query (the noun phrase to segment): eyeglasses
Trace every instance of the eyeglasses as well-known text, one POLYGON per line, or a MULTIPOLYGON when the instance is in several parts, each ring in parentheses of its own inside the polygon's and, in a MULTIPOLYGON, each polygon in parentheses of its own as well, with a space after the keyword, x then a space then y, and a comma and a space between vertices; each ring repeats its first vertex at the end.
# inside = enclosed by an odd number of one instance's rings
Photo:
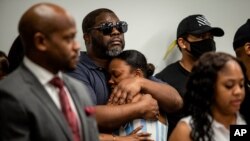
POLYGON ((110 35, 112 33, 114 26, 120 33, 124 33, 127 32, 128 28, 128 24, 124 21, 120 21, 118 22, 115 24, 114 24, 111 22, 103 23, 100 25, 96 27, 88 28, 88 32, 89 31, 93 29, 96 29, 102 32, 104 36, 105 35, 110 35))

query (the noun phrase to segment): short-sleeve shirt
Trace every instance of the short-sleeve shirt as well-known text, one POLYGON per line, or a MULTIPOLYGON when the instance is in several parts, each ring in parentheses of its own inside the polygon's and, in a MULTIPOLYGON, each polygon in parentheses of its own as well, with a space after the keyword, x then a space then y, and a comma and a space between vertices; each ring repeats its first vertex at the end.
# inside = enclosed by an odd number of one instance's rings
MULTIPOLYGON (((86 52, 80 52, 80 56, 78 64, 76 69, 70 72, 67 72, 67 74, 79 80, 89 88, 90 97, 91 97, 94 104, 97 105, 105 105, 108 101, 109 97, 111 93, 111 90, 108 84, 109 77, 108 73, 105 69, 98 66, 88 57, 86 52)), ((150 80, 163 83, 162 81, 152 76, 148 78, 150 79, 150 80)))
POLYGON ((241 106, 240 111, 241 113, 244 117, 247 122, 247 124, 250 124, 250 110, 249 112, 250 104, 250 82, 248 79, 247 84, 245 96, 245 98, 241 106))
POLYGON ((179 61, 176 62, 171 64, 166 67, 160 72, 155 75, 156 78, 160 79, 165 82, 174 87, 180 94, 183 97, 185 93, 185 90, 186 82, 190 73, 186 70, 180 65, 179 61))
MULTIPOLYGON (((186 70, 180 65, 179 61, 176 62, 171 64, 164 68, 162 71, 155 75, 155 77, 167 83, 176 89, 182 97, 184 97, 186 84, 188 77, 190 73, 186 70)), ((177 112, 167 114, 168 116, 169 126, 168 135, 170 135, 177 123, 184 115, 184 111, 182 110, 177 112)))
POLYGON ((89 88, 90 93, 90 97, 91 97, 94 104, 97 105, 102 105, 106 104, 109 98, 111 92, 108 86, 108 82, 109 76, 108 78, 108 73, 105 69, 98 66, 88 57, 86 52, 80 52, 80 56, 79 61, 75 70, 70 72, 67 72, 67 74, 79 80, 89 88))

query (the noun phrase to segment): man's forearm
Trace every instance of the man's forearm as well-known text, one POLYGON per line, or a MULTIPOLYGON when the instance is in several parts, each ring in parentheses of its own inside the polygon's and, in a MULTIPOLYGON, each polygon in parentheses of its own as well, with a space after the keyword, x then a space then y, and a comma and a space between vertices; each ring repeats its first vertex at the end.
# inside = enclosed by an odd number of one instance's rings
POLYGON ((178 110, 182 107, 183 103, 183 101, 180 95, 176 89, 169 85, 165 83, 155 82, 147 79, 143 79, 142 86, 142 88, 143 92, 151 94, 153 98, 154 98, 158 101, 160 108, 167 112, 174 112, 178 110))
POLYGON ((99 129, 103 131, 111 131, 132 120, 137 118, 141 117, 143 113, 141 113, 136 104, 137 103, 130 103, 132 104, 118 105, 100 105, 96 106, 96 118, 98 125, 99 129))

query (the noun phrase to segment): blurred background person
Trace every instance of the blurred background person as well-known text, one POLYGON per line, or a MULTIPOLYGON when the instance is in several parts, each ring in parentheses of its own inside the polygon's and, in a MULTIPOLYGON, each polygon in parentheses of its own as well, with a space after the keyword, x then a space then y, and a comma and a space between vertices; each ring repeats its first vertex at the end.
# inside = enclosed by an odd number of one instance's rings
POLYGON ((247 22, 240 26, 237 30, 235 34, 233 44, 233 48, 235 52, 237 58, 243 62, 246 68, 247 76, 246 80, 247 84, 246 94, 245 99, 242 105, 240 110, 243 115, 248 123, 249 125, 250 121, 250 110, 249 112, 250 104, 250 19, 248 19, 247 22))
POLYGON ((21 63, 24 57, 24 48, 22 44, 20 36, 18 35, 12 44, 9 51, 8 55, 9 65, 10 63, 9 68, 8 74, 9 73, 10 73, 14 71, 21 63))
POLYGON ((0 80, 4 78, 8 73, 9 66, 9 62, 7 57, 5 53, 2 51, 0 51, 0 80))

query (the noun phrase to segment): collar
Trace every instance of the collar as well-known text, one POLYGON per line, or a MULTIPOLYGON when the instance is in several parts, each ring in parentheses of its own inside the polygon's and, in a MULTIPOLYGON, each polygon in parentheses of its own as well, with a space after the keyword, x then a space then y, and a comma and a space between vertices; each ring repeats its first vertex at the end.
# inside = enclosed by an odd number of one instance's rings
MULTIPOLYGON (((237 112, 236 115, 236 124, 246 124, 244 120, 241 116, 239 112, 237 112)), ((214 119, 213 118, 213 123, 212 123, 215 128, 225 128, 225 126, 214 119)), ((212 119, 210 115, 209 114, 210 121, 212 119)))
MULTIPOLYGON (((50 81, 54 76, 54 74, 45 69, 34 62, 27 57, 25 55, 24 60, 24 64, 37 78, 42 85, 44 85, 50 81)), ((62 72, 60 72, 57 74, 61 79, 62 77, 62 72)))
POLYGON ((86 65, 88 68, 93 69, 103 70, 104 68, 97 66, 87 54, 87 52, 85 52, 81 51, 80 54, 80 63, 86 65))

